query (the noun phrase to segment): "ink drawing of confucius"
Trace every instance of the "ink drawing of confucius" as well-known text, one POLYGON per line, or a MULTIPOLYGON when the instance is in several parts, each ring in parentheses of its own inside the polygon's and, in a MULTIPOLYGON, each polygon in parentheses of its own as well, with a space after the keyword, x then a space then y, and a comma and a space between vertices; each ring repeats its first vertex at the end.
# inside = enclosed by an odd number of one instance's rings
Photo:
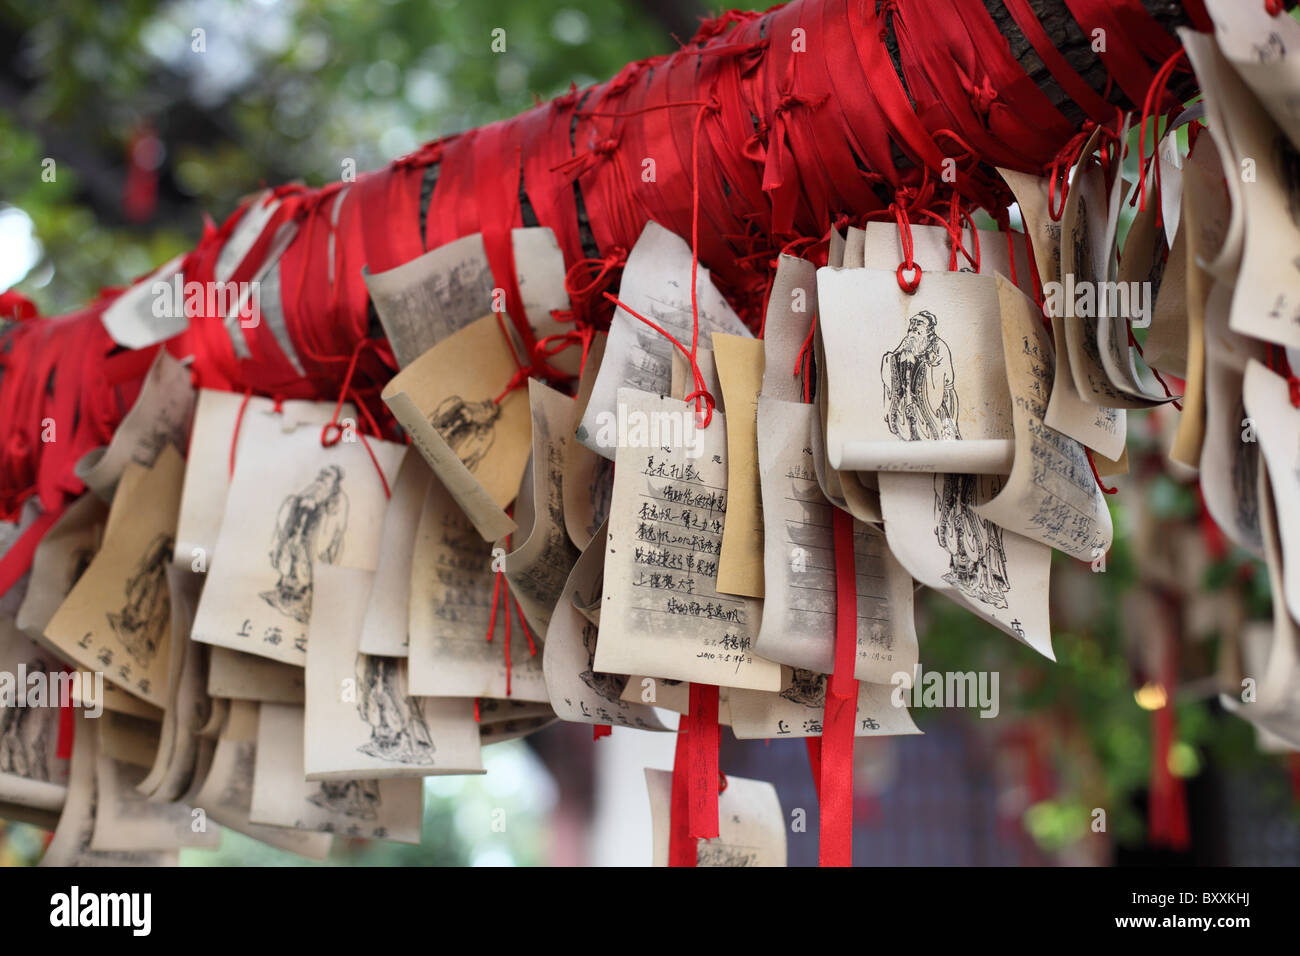
POLYGON ((164 637, 170 630, 170 596, 166 576, 166 568, 170 562, 174 540, 169 534, 159 534, 151 541, 127 580, 125 588, 124 602, 120 609, 107 615, 110 625, 132 658, 147 668, 153 660, 164 637))
MULTIPOLYGON (((958 402, 951 352, 946 342, 937 335, 935 316, 926 310, 909 317, 907 333, 897 347, 882 357, 886 407, 885 421, 893 435, 904 440, 957 440, 961 438, 957 424, 958 402)), ((971 507, 978 499, 978 476, 959 474, 935 474, 934 479, 935 539, 949 554, 949 567, 942 579, 971 598, 1001 609, 1009 606, 1005 594, 1010 589, 1001 527, 977 515, 971 507)))
POLYGON ((279 576, 275 589, 259 594, 269 605, 305 625, 310 615, 313 559, 333 564, 340 555, 348 517, 348 499, 340 485, 345 472, 335 464, 321 469, 315 479, 299 492, 286 497, 278 511, 270 555, 271 564, 279 576))
POLYGON ((501 406, 491 399, 475 402, 467 401, 456 394, 446 398, 439 404, 430 417, 431 424, 461 461, 471 471, 475 471, 492 447, 495 435, 495 425, 501 413, 501 406))
POLYGON ((905 440, 932 440, 961 438, 957 427, 958 403, 951 352, 947 343, 937 335, 935 315, 928 311, 921 311, 908 318, 908 330, 897 347, 882 356, 881 370, 884 387, 885 422, 891 433, 905 440))

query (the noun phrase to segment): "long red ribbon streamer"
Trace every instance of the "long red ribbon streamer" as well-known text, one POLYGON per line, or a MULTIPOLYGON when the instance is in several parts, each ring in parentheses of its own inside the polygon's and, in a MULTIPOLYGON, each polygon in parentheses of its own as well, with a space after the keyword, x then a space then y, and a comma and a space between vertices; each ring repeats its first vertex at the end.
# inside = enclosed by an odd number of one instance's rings
POLYGON ((857 595, 852 516, 840 509, 832 508, 836 589, 836 621, 834 669, 828 681, 820 751, 820 826, 819 865, 824 866, 850 866, 852 858, 853 794, 853 754, 858 682, 853 676, 856 651, 857 595))

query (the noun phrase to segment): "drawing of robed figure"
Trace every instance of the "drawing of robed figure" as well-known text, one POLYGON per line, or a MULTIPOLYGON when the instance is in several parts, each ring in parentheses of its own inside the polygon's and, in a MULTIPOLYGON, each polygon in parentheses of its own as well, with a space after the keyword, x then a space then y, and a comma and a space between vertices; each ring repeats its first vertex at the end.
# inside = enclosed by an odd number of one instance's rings
POLYGON ((275 589, 260 594, 268 604, 305 625, 310 617, 313 558, 332 564, 340 555, 348 518, 348 500, 340 485, 345 472, 335 464, 321 469, 314 480, 298 493, 286 497, 278 511, 270 555, 271 566, 280 574, 275 589))
POLYGON ((958 402, 950 346, 936 333, 936 318, 930 311, 920 311, 909 318, 907 332, 896 348, 882 356, 881 371, 884 388, 885 422, 891 433, 906 440, 960 439, 957 426, 958 402))

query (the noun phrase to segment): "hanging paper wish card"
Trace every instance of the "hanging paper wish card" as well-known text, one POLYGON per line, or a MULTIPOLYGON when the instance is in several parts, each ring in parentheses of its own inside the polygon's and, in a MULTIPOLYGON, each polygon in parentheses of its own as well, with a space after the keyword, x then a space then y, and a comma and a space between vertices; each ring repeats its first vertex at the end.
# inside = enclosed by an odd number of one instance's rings
POLYGON ((166 444, 171 443, 184 454, 191 430, 196 394, 190 383, 190 370, 161 348, 146 375, 136 402, 116 430, 108 447, 88 452, 77 464, 75 473, 90 489, 106 500, 110 500, 127 461, 148 467, 153 464, 166 444))
POLYGON ((538 645, 540 641, 532 636, 520 607, 515 601, 501 562, 509 562, 505 550, 483 540, 437 477, 427 487, 410 568, 409 649, 411 693, 421 697, 471 698, 492 697, 539 701, 548 700, 538 645))
POLYGON ((602 565, 590 559, 605 553, 606 535, 603 524, 584 552, 587 561, 579 560, 574 566, 553 611, 543 654, 545 683, 554 713, 564 720, 585 723, 630 726, 650 730, 665 730, 652 707, 621 699, 629 675, 595 671, 594 660, 598 639, 598 626, 583 616, 575 605, 593 590, 599 595, 602 565))
MULTIPOLYGON (((405 368, 438 343, 484 315, 504 308, 504 295, 492 275, 480 232, 448 242, 390 270, 372 274, 363 270, 368 291, 400 367, 405 368)), ((569 309, 563 255, 550 228, 534 227, 512 229, 512 250, 519 289, 526 316, 537 338, 564 332, 566 328, 553 317, 551 312, 569 309)), ((554 363, 565 372, 577 373, 577 356, 570 350, 555 357, 554 363)))
POLYGON ((531 378, 529 388, 532 423, 532 460, 516 505, 515 520, 521 529, 512 536, 513 549, 505 557, 505 572, 512 600, 518 603, 535 636, 545 640, 552 611, 563 590, 565 582, 579 554, 565 529, 562 486, 566 448, 573 440, 568 432, 572 421, 573 399, 531 378))
POLYGON ((411 844, 420 843, 423 808, 423 783, 420 778, 376 780, 368 779, 307 781, 303 765, 304 718, 303 707, 281 704, 262 704, 259 708, 258 732, 254 779, 249 815, 251 822, 362 839, 380 839, 411 844))
MULTIPOLYGON (((577 434, 578 440, 597 453, 613 460, 621 428, 617 392, 624 386, 656 394, 670 393, 673 345, 662 335, 619 307, 613 317, 602 363, 577 434)), ((687 242, 650 220, 629 255, 618 294, 619 302, 655 323, 682 342, 691 342, 694 317, 691 292, 692 256, 687 242)), ((696 296, 700 347, 710 348, 713 331, 753 337, 711 282, 708 270, 699 266, 696 277, 696 296)))
POLYGON ((126 471, 139 470, 139 478, 129 480, 125 477, 114 500, 102 547, 46 627, 46 638, 68 658, 88 670, 101 671, 119 687, 157 708, 166 706, 171 620, 166 568, 171 562, 184 466, 184 462, 174 446, 168 445, 149 470, 131 463, 126 471))
POLYGON ((754 650, 762 604, 752 599, 717 592, 717 564, 727 512, 727 456, 724 415, 715 411, 708 428, 697 428, 694 405, 628 388, 619 390, 616 405, 629 426, 617 450, 613 500, 606 547, 602 623, 594 663, 599 672, 640 674, 703 683, 768 690, 779 690, 779 666, 758 656, 754 650))
MULTIPOLYGON (((768 659, 826 675, 833 667, 837 602, 831 524, 832 506, 822 493, 813 473, 813 453, 803 438, 815 416, 813 405, 782 401, 765 395, 759 399, 758 454, 764 515, 765 598, 755 648, 768 659)), ((857 590, 857 647, 853 672, 858 680, 885 684, 896 671, 910 672, 919 657, 914 619, 912 579, 891 554, 882 531, 856 520, 853 533, 857 590)))
MULTIPOLYGON (((277 432, 287 434, 301 427, 312 426, 316 435, 335 412, 335 403, 288 400, 278 403, 268 398, 202 388, 198 394, 189 444, 176 538, 174 562, 204 574, 216 545, 232 475, 232 454, 236 459, 248 441, 263 441, 277 432), (276 429, 259 427, 273 422, 276 429)), ((356 421, 356 409, 351 403, 344 403, 339 412, 341 422, 356 421)))
POLYGON ((914 294, 904 292, 894 271, 825 269, 818 272, 819 329, 824 343, 828 384, 826 434, 828 462, 832 468, 850 470, 1005 472, 1009 467, 1014 448, 1010 402, 1001 352, 997 290, 994 278, 954 272, 927 274, 914 294))
MULTIPOLYGON (((753 867, 786 865, 786 823, 775 788, 770 783, 728 776, 725 788, 718 795, 718 838, 695 840, 697 867, 753 867)), ((645 773, 650 799, 653 830, 653 866, 667 866, 669 858, 672 772, 646 768, 645 773)))
POLYGON ((419 454, 407 454, 404 458, 384 514, 378 562, 373 586, 370 593, 361 638, 362 653, 405 658, 409 649, 408 626, 409 620, 410 568, 420 514, 431 477, 426 463, 419 454))
POLYGON ((1255 435, 1271 478, 1281 553, 1281 577, 1284 585, 1280 592, 1274 589, 1274 602, 1282 594, 1293 618, 1300 622, 1300 410, 1291 403, 1287 381, 1261 363, 1252 359, 1246 367, 1243 396, 1249 431, 1244 430, 1243 439, 1255 435))
POLYGON ((607 334, 598 332, 593 336, 573 407, 573 417, 568 429, 570 435, 575 435, 575 440, 567 441, 565 448, 565 467, 562 486, 566 527, 573 543, 580 549, 585 549, 608 516, 613 476, 613 461, 592 451, 576 438, 576 432, 586 408, 603 358, 607 334))
POLYGON ((1016 452, 1011 472, 996 497, 972 509, 981 518, 1086 561, 1096 561, 1110 549, 1113 533, 1112 520, 1081 444, 1047 426, 1043 421, 1053 382, 1054 356, 1036 305, 1006 279, 998 277, 998 291, 1002 310, 1004 351, 1015 424, 1016 452))
POLYGON ((517 494, 530 449, 528 396, 522 388, 507 389, 519 370, 499 315, 487 314, 431 348, 389 382, 381 395, 430 467, 485 540, 494 541, 514 531, 517 525, 504 511, 517 494))
POLYGON ((882 472, 879 477, 882 509, 890 552, 917 581, 929 587, 1053 660, 1048 607, 1051 547, 1007 530, 978 514, 975 507, 995 497, 1005 483, 1004 477, 945 473, 931 475, 882 472))
POLYGON ((483 772, 478 727, 473 718, 473 701, 466 698, 431 699, 412 696, 406 676, 406 660, 360 654, 358 649, 363 612, 347 595, 368 589, 373 572, 344 567, 322 566, 322 589, 312 613, 313 648, 308 655, 305 718, 305 770, 308 780, 379 779, 483 772))
MULTIPOLYGON (((220 530, 194 623, 193 640, 303 667, 316 570, 326 564, 373 570, 378 561, 384 509, 407 446, 370 438, 367 444, 345 437, 332 446, 324 446, 319 428, 302 428, 285 435, 273 418, 246 420, 241 428, 251 430, 240 448, 220 530)), ((352 592, 347 596, 364 610, 369 594, 352 592)))

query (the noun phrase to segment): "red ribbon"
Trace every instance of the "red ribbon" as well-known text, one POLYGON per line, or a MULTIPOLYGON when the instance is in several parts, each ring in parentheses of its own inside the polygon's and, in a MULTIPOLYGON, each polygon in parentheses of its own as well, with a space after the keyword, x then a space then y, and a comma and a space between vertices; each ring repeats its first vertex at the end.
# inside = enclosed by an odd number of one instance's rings
POLYGON ((854 677, 857 635, 857 593, 852 516, 838 508, 832 508, 836 593, 836 623, 833 671, 828 680, 821 741, 819 774, 820 826, 819 866, 850 866, 852 861, 853 793, 853 754, 858 682, 854 677))

